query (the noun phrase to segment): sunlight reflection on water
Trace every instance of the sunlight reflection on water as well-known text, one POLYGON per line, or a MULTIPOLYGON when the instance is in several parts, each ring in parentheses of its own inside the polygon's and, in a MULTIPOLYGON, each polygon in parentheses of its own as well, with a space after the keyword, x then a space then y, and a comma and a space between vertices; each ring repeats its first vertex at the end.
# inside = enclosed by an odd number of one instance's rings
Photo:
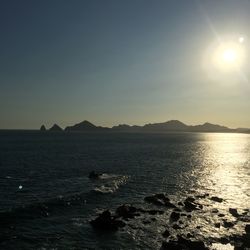
POLYGON ((203 156, 203 170, 202 177, 199 181, 205 185, 216 194, 223 197, 229 203, 238 207, 248 207, 249 203, 250 185, 249 181, 250 169, 250 147, 249 136, 238 134, 205 134, 207 146, 203 156))

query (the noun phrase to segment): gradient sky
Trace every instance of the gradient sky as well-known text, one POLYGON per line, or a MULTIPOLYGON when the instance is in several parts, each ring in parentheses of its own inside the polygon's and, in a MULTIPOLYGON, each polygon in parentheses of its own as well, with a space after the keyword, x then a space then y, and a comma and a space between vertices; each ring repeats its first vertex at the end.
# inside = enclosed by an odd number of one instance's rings
POLYGON ((181 0, 168 1, 164 0, 66 0, 45 0, 39 1, 29 0, 2 0, 0 4, 0 27, 1 31, 0 48, 0 128, 39 128, 42 123, 49 127, 55 122, 63 127, 86 119, 98 125, 110 126, 121 123, 140 124, 178 119, 188 124, 203 123, 207 121, 234 127, 250 127, 250 102, 249 63, 247 59, 250 50, 249 45, 250 1, 246 0, 181 0), (246 60, 239 72, 216 72, 206 60, 206 55, 218 38, 244 36, 245 40, 244 45, 246 60))

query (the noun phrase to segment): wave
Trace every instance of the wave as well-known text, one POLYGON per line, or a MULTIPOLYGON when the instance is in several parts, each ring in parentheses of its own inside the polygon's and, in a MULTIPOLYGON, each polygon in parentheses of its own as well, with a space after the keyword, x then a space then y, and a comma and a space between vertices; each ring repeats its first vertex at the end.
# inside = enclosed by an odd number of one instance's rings
POLYGON ((61 195, 55 198, 39 202, 36 202, 18 207, 7 210, 9 211, 0 212, 0 217, 1 225, 5 225, 14 224, 20 219, 30 219, 42 217, 49 217, 51 213, 53 213, 60 208, 60 209, 64 207, 64 208, 75 205, 83 205, 88 197, 88 193, 84 192, 80 193, 76 193, 65 197, 61 195))
POLYGON ((100 179, 101 180, 107 180, 105 183, 101 182, 101 184, 94 187, 92 191, 97 193, 106 194, 113 193, 117 191, 121 185, 127 184, 126 183, 128 179, 128 176, 115 175, 103 174, 102 175, 100 179))
POLYGON ((102 177, 98 181, 94 183, 94 188, 91 188, 83 192, 75 193, 66 196, 60 195, 54 198, 46 200, 35 202, 18 207, 10 209, 6 211, 0 212, 0 217, 1 225, 7 226, 11 224, 15 224, 19 219, 30 219, 42 217, 49 217, 53 212, 53 214, 61 211, 62 208, 66 209, 71 206, 81 206, 95 198, 95 194, 94 196, 92 192, 97 193, 106 194, 113 193, 118 190, 120 186, 126 183, 128 178, 127 176, 116 175, 112 174, 102 174, 102 177))

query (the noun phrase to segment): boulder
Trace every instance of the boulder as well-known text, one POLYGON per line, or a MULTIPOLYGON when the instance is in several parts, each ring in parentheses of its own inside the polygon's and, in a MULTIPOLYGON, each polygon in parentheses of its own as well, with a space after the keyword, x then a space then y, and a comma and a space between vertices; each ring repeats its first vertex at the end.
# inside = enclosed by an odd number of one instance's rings
POLYGON ((233 227, 235 223, 225 220, 224 219, 223 225, 225 228, 229 228, 233 227))
POLYGON ((151 203, 158 206, 164 206, 164 202, 159 199, 153 195, 154 196, 148 196, 144 198, 145 201, 149 203, 151 203))
POLYGON ((94 172, 96 171, 92 171, 90 172, 88 177, 91 179, 99 179, 101 175, 102 177, 102 174, 98 173, 94 172))
POLYGON ((177 241, 173 241, 163 242, 161 248, 163 250, 199 250, 208 250, 208 249, 205 245, 203 241, 193 241, 185 239, 179 236, 177 241))
POLYGON ((184 207, 187 211, 200 210, 199 206, 198 205, 198 204, 191 202, 186 200, 185 202, 184 200, 184 207))
POLYGON ((160 194, 157 194, 150 196, 145 197, 144 200, 149 203, 151 203, 158 206, 164 206, 170 208, 176 208, 176 206, 170 202, 170 199, 162 193, 158 193, 160 194))
POLYGON ((218 213, 220 211, 218 209, 214 208, 211 210, 211 213, 218 213))
POLYGON ((182 229, 183 228, 178 225, 179 224, 174 223, 176 224, 173 224, 172 228, 176 230, 178 229, 182 229))
POLYGON ((217 202, 221 203, 223 200, 223 199, 216 196, 212 196, 210 199, 216 202, 217 202))
POLYGON ((118 220, 112 216, 109 210, 107 210, 102 213, 95 219, 91 221, 90 222, 90 223, 94 228, 102 230, 110 230, 114 231, 118 230, 119 227, 123 227, 126 225, 123 221, 119 220, 118 220))
POLYGON ((168 238, 170 235, 170 233, 168 229, 166 229, 162 234, 163 237, 168 238))
POLYGON ((248 224, 245 226, 245 230, 246 234, 250 234, 250 224, 248 224))
POLYGON ((173 221, 178 221, 180 218, 180 213, 173 211, 170 216, 170 220, 173 221))
POLYGON ((136 217, 134 216, 138 216, 141 215, 137 212, 137 208, 129 205, 124 205, 126 204, 119 206, 116 210, 116 215, 119 217, 121 217, 125 219, 132 218, 136 217))
POLYGON ((233 208, 229 208, 229 213, 233 216, 237 218, 240 216, 238 213, 237 209, 233 208))
POLYGON ((178 242, 183 245, 187 247, 187 249, 194 250, 208 250, 208 249, 205 245, 203 241, 195 240, 197 241, 192 241, 188 239, 183 238, 182 236, 178 236, 178 242))

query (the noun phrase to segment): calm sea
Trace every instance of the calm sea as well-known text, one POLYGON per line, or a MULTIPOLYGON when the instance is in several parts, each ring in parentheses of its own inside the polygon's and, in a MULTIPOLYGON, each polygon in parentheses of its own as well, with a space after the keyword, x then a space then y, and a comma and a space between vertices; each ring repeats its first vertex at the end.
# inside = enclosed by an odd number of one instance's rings
MULTIPOLYGON (((145 134, 113 133, 46 133, 27 131, 0 131, 0 215, 2 219, 0 227, 0 249, 144 249, 159 249, 163 240, 162 233, 167 224, 165 215, 157 215, 152 223, 142 223, 148 218, 142 218, 129 221, 125 227, 117 232, 103 232, 95 231, 88 222, 105 209, 114 210, 119 204, 128 203, 143 207, 148 206, 142 199, 147 195, 164 192, 176 203, 187 196, 208 193, 212 196, 224 198, 222 203, 207 202, 206 210, 192 222, 193 231, 200 237, 219 237, 228 234, 228 229, 216 229, 211 225, 217 220, 208 213, 213 207, 225 212, 230 208, 236 208, 240 211, 250 207, 250 135, 242 134, 192 133, 145 134), (104 174, 99 180, 90 180, 87 175, 93 170, 104 174), (4 224, 2 218, 7 218, 4 224), (195 231, 197 225, 201 227, 195 231)), ((242 231, 241 225, 229 230, 242 231)))

